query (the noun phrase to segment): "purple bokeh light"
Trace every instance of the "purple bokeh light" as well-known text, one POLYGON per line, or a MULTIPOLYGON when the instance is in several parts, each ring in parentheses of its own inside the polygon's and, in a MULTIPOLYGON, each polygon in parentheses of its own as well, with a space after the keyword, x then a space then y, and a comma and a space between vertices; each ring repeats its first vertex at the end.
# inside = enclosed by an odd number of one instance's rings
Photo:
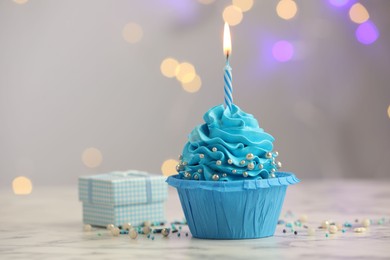
POLYGON ((334 6, 339 7, 340 7, 344 6, 350 2, 350 0, 329 0, 329 3, 334 6))
POLYGON ((286 62, 290 60, 293 57, 294 53, 294 48, 292 44, 290 42, 282 40, 275 43, 272 48, 272 52, 273 56, 277 61, 282 62, 286 62))
POLYGON ((360 43, 368 45, 373 43, 377 40, 379 36, 379 32, 377 28, 373 22, 369 21, 366 22, 361 24, 360 24, 356 30, 355 35, 357 39, 360 43))

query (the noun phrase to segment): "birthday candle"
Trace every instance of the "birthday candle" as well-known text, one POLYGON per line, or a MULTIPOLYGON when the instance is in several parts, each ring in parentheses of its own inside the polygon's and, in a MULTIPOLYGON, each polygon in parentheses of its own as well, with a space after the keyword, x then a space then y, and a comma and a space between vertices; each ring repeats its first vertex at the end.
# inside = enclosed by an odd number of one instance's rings
POLYGON ((231 41, 230 30, 228 25, 225 21, 224 30, 224 38, 223 45, 224 53, 226 57, 226 65, 224 68, 224 97, 226 106, 230 109, 230 112, 232 110, 233 98, 232 74, 231 70, 232 70, 229 63, 229 59, 231 52, 231 41))

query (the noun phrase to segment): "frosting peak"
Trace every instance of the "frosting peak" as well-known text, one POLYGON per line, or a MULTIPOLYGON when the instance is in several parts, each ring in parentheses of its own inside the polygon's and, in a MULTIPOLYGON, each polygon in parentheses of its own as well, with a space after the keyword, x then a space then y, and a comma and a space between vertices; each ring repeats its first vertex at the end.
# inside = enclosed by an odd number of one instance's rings
POLYGON ((177 168, 181 177, 186 179, 223 181, 242 180, 243 178, 256 179, 268 178, 273 176, 273 172, 281 166, 280 162, 276 162, 277 152, 272 152, 274 138, 259 127, 258 121, 250 114, 244 112, 237 106, 233 104, 231 110, 221 105, 211 108, 203 117, 205 123, 196 127, 192 131, 189 136, 189 140, 184 147, 181 161, 177 168))

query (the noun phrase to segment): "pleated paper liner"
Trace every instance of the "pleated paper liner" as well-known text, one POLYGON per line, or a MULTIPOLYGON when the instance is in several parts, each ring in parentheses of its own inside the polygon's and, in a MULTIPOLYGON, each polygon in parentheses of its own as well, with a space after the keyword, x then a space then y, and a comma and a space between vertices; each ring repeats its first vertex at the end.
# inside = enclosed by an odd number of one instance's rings
POLYGON ((293 173, 279 172, 275 172, 276 178, 256 180, 248 180, 225 182, 201 181, 180 179, 179 175, 171 176, 167 179, 168 184, 177 188, 181 203, 188 224, 193 237, 205 239, 249 239, 267 237, 274 234, 283 203, 286 191, 288 185, 294 184, 300 182, 293 173))

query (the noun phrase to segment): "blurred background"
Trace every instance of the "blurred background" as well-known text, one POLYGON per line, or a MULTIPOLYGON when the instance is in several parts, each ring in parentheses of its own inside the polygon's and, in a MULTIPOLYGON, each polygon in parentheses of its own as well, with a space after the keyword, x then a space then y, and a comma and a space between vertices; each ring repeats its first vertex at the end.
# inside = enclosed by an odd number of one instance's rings
POLYGON ((119 0, 50 1, 46 0, 0 0, 0 187, 27 194, 33 185, 76 185, 78 176, 119 170, 136 169, 167 175, 173 174, 180 153, 192 128, 203 122, 202 115, 213 106, 223 103, 223 69, 225 61, 222 48, 223 21, 230 23, 232 36, 232 53, 230 62, 233 70, 234 102, 245 111, 254 115, 264 129, 275 137, 275 150, 279 151, 284 170, 294 172, 300 178, 389 178, 390 171, 390 1, 318 0, 313 1, 271 0, 267 1, 247 0, 151 0, 147 1, 119 0))

